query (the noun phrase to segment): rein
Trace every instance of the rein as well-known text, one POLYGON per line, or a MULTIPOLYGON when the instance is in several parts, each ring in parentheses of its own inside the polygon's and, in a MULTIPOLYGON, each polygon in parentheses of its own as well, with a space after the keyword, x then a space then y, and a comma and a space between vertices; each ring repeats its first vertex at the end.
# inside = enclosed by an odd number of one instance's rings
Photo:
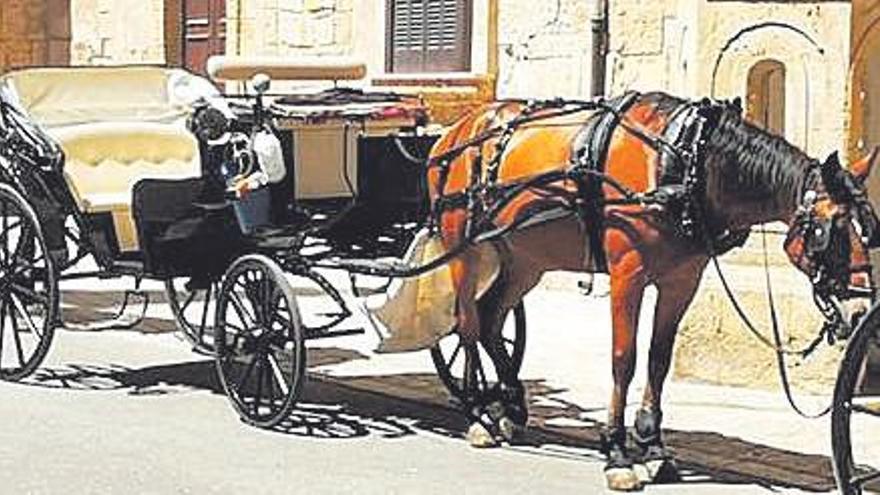
POLYGON ((810 355, 826 337, 829 331, 828 324, 824 325, 817 337, 802 349, 795 350, 786 348, 784 346, 773 295, 766 244, 766 231, 762 228, 763 258, 764 262, 765 282, 767 289, 767 297, 773 340, 771 341, 759 331, 741 306, 722 271, 716 255, 711 255, 712 261, 723 288, 732 306, 744 325, 757 340, 774 352, 777 362, 777 368, 782 388, 787 401, 791 408, 799 415, 808 419, 818 419, 828 414, 834 405, 830 404, 817 413, 806 413, 797 403, 794 398, 785 360, 787 356, 797 356, 803 359, 810 355))

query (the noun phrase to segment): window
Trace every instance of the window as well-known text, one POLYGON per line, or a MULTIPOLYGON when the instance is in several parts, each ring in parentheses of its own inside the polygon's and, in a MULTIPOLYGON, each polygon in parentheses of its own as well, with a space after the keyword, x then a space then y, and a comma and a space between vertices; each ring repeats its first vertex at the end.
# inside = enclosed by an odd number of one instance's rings
POLYGON ((403 73, 434 72, 463 72, 471 70, 471 44, 472 0, 387 0, 387 33, 386 72, 403 73))
POLYGON ((785 77, 786 73, 784 64, 778 61, 770 59, 765 59, 755 64, 749 71, 747 84, 748 90, 747 113, 749 119, 754 123, 772 133, 783 136, 785 132, 785 77))

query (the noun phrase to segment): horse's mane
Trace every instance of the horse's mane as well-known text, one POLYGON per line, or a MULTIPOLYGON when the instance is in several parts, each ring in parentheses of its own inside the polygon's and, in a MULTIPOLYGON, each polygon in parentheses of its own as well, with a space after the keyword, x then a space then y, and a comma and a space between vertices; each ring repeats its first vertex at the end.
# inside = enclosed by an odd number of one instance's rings
MULTIPOLYGON (((707 171, 710 177, 709 194, 733 191, 740 197, 766 203, 776 211, 784 211, 798 204, 806 186, 807 175, 817 162, 783 138, 770 133, 748 122, 742 117, 740 108, 733 104, 722 105, 718 122, 707 143, 706 160, 707 171)), ((684 104, 685 100, 661 93, 650 93, 645 99, 654 103, 656 110, 668 116, 677 108, 684 104)))
POLYGON ((718 125, 708 141, 709 153, 716 157, 715 163, 720 167, 720 179, 726 183, 738 188, 743 188, 746 195, 774 199, 777 208, 782 209, 798 204, 806 186, 806 176, 818 162, 781 137, 770 133, 744 120, 737 109, 730 107, 723 110, 718 125))

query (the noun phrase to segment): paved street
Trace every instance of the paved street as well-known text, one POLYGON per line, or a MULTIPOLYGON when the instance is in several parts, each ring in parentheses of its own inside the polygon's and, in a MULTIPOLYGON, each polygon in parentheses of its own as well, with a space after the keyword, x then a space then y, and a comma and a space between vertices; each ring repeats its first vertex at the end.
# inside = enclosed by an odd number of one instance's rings
MULTIPOLYGON (((158 286, 150 286, 158 300, 140 331, 60 331, 46 364, 28 384, 0 384, 0 493, 415 493, 602 493, 604 484, 597 446, 596 420, 603 420, 610 384, 607 298, 582 296, 575 291, 540 289, 527 299, 529 339, 523 371, 529 385, 534 426, 523 445, 484 451, 470 449, 462 438, 466 425, 448 405, 427 354, 373 355, 377 339, 372 333, 316 343, 309 355, 311 371, 303 399, 294 416, 275 431, 262 431, 240 424, 218 388, 209 359, 193 354, 175 334, 158 286)), ((823 491, 830 489, 828 420, 801 420, 787 409, 780 394, 676 383, 669 385, 666 411, 669 440, 686 470, 683 484, 647 487, 646 493, 749 493, 823 491)), ((124 286, 114 282, 65 284, 65 309, 72 319, 94 318, 98 312, 111 312, 113 290, 124 286)), ((637 399, 644 376, 642 359, 631 399, 637 399)), ((641 348, 646 351, 648 332, 641 332, 641 348)), ((805 401, 818 408, 822 401, 805 401)))

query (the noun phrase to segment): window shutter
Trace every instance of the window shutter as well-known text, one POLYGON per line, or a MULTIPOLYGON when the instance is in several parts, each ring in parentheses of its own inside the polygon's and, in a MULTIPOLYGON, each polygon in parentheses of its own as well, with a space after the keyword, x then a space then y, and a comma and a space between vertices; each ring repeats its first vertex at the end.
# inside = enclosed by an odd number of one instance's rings
POLYGON ((462 71, 470 70, 470 44, 471 0, 388 0, 388 38, 387 69, 391 72, 429 72, 462 71))

